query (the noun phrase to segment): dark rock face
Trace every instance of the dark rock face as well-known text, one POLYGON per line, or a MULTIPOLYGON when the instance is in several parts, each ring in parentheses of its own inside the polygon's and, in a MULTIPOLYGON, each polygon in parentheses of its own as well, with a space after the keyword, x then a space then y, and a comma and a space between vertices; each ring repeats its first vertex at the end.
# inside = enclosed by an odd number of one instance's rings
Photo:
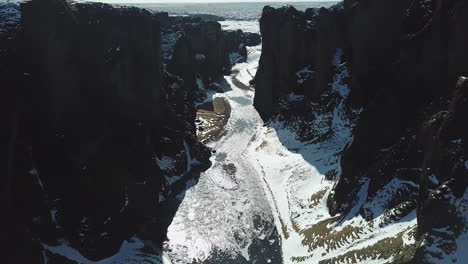
POLYGON ((202 65, 202 69, 200 69, 200 73, 208 78, 208 82, 221 76, 224 74, 229 72, 230 66, 224 37, 219 23, 213 21, 203 22, 198 23, 193 23, 185 24, 184 31, 185 29, 188 44, 191 48, 191 50, 195 55, 194 59, 202 65))
POLYGON ((418 235, 429 242, 417 252, 417 260, 423 263, 426 248, 431 246, 437 238, 444 241, 444 247, 451 249, 456 247, 455 237, 447 237, 434 230, 446 228, 456 236, 464 231, 465 224, 463 205, 458 205, 453 201, 462 198, 468 186, 468 164, 467 159, 468 143, 468 126, 465 120, 468 113, 468 85, 467 78, 461 77, 458 82, 456 88, 448 98, 447 105, 441 109, 437 107, 433 109, 431 118, 424 121, 418 137, 419 143, 423 151, 420 181, 419 201, 417 209, 418 215, 418 235), (443 215, 445 217, 434 217, 443 215))
MULTIPOLYGON (((342 155, 343 179, 336 187, 336 199, 343 201, 347 199, 346 194, 340 199, 338 193, 348 193, 351 184, 374 162, 378 162, 374 158, 380 149, 393 145, 402 137, 410 138, 415 135, 426 120, 432 120, 431 111, 441 111, 447 108, 445 100, 449 101, 458 76, 467 74, 465 66, 459 58, 464 56, 465 52, 455 53, 456 47, 467 40, 457 32, 462 25, 468 26, 463 16, 464 9, 461 3, 448 5, 435 1, 429 6, 422 1, 411 6, 409 4, 400 6, 396 14, 408 14, 396 20, 390 19, 381 22, 385 25, 382 29, 392 28, 388 35, 396 34, 392 39, 384 41, 385 59, 361 55, 367 59, 356 62, 354 53, 352 54, 353 62, 352 99, 359 101, 365 108, 355 131, 353 141, 342 155), (362 68, 362 66, 375 65, 379 72, 362 68), (371 80, 376 76, 383 77, 386 81, 371 80), (369 74, 367 78, 358 75, 360 71, 369 74), (386 48, 387 42, 393 42, 391 50, 386 48), (449 10, 456 10, 452 16, 448 15, 449 10), (425 18, 432 15, 431 20, 425 18)), ((426 162, 418 151, 422 149, 425 156, 427 143, 419 144, 419 136, 413 144, 413 148, 407 155, 406 161, 393 166, 420 168, 424 170, 435 166, 426 162)), ((388 172, 383 175, 371 174, 371 190, 375 190, 394 176, 388 172)), ((380 8, 377 3, 364 7, 355 6, 350 15, 354 22, 361 9, 380 8)), ((365 33, 370 37, 375 34, 365 33)), ((379 47, 378 42, 374 46, 379 47)))
POLYGON ((301 12, 292 7, 287 7, 276 9, 266 6, 264 10, 260 21, 261 33, 263 39, 262 54, 257 74, 254 82, 256 91, 254 104, 263 119, 268 119, 273 113, 278 100, 281 96, 292 92, 305 95, 310 98, 317 98, 332 78, 332 67, 331 62, 337 47, 342 47, 345 35, 343 25, 343 10, 338 8, 328 10, 323 8, 318 10, 310 9, 305 12, 301 12), (307 76, 300 76, 299 71, 308 68, 318 69, 307 76))
MULTIPOLYGON (((165 13, 155 14, 136 8, 117 8, 104 4, 70 4, 62 0, 34 1, 15 7, 21 16, 21 26, 17 22, 0 32, 0 75, 9 88, 3 98, 8 122, 4 145, 8 149, 7 180, 1 185, 10 217, 5 220, 11 228, 7 232, 8 244, 15 248, 25 248, 29 255, 13 249, 7 259, 19 263, 37 263, 42 259, 41 244, 57 245, 59 240, 64 240, 90 260, 98 260, 116 253, 123 241, 136 234, 160 248, 166 231, 179 202, 175 196, 185 188, 186 181, 192 179, 209 166, 210 151, 195 139, 195 103, 199 89, 196 83, 197 78, 208 82, 230 71, 228 51, 219 23, 190 18, 169 18, 165 13), (197 59, 198 52, 206 57, 200 66, 197 59), (170 178, 174 175, 184 176, 174 184, 170 178), (188 167, 189 159, 197 159, 198 163, 188 167), (160 165, 162 160, 170 161, 170 166, 160 165)), ((49 255, 49 261, 57 258, 49 255)))
MULTIPOLYGON (((72 7, 53 1, 47 2, 33 1, 22 6, 22 19, 24 50, 24 71, 31 74, 31 80, 25 88, 28 102, 23 110, 19 131, 24 142, 23 162, 16 165, 16 173, 28 174, 29 170, 36 170, 42 182, 49 201, 43 205, 56 213, 48 234, 41 234, 52 240, 56 236, 64 236, 86 256, 95 259, 110 255, 120 247, 120 242, 136 232, 146 217, 157 216, 156 206, 161 183, 160 171, 155 162, 163 132, 161 127, 175 125, 163 119, 169 113, 162 84, 162 68, 159 49, 160 35, 159 23, 149 13, 136 9, 115 10, 108 5, 79 5, 72 7), (61 228, 52 228, 56 224, 61 228)), ((42 216, 40 221, 47 221, 48 217, 42 216)))
POLYGON ((162 84, 162 68, 159 49, 159 23, 148 13, 135 9, 115 10, 109 6, 84 5, 72 8, 53 1, 33 1, 22 6, 22 70, 26 73, 21 97, 23 101, 18 112, 17 136, 12 167, 12 203, 16 209, 22 207, 20 220, 26 226, 30 226, 29 219, 36 219, 32 227, 31 235, 47 243, 54 243, 55 238, 64 237, 87 257, 97 259, 113 254, 120 246, 121 241, 136 233, 146 217, 157 217, 157 201, 162 182, 161 173, 155 161, 163 132, 161 127, 175 125, 163 119, 169 113, 162 84), (28 196, 28 188, 33 188, 34 192, 28 196), (36 210, 26 210, 33 205, 36 210))
MULTIPOLYGON (((341 157, 342 174, 328 200, 331 215, 348 213, 357 196, 362 178, 369 181, 368 198, 396 177, 409 180, 419 185, 419 195, 410 210, 417 209, 419 239, 426 239, 434 235, 433 229, 447 227, 458 235, 463 227, 462 212, 452 203, 463 196, 468 186, 466 122, 460 121, 468 115, 465 96, 466 80, 458 76, 468 76, 468 53, 462 47, 467 45, 467 36, 462 33, 468 29, 468 5, 463 1, 383 1, 358 1, 350 0, 329 10, 309 10, 300 13, 291 7, 279 9, 265 7, 261 21, 263 52, 255 81, 256 87, 255 106, 266 121, 278 111, 280 98, 289 93, 303 94, 315 104, 328 104, 328 102, 314 102, 315 97, 329 90, 330 63, 333 52, 337 47, 342 49, 350 70, 349 84, 351 91, 348 103, 350 107, 363 109, 353 133, 353 139, 344 150, 341 157), (309 65, 309 73, 299 86, 295 81, 295 72, 309 65), (446 214, 445 218, 433 217, 446 214)), ((416 263, 424 263, 424 245, 418 251, 416 263)), ((455 243, 453 238, 444 238, 449 248, 455 243)))
POLYGON ((247 58, 247 46, 256 46, 261 44, 261 39, 260 35, 253 33, 246 32, 242 32, 240 29, 236 31, 232 31, 224 32, 224 37, 226 41, 226 47, 229 53, 235 53, 239 54, 242 58, 243 63, 247 58))
POLYGON ((165 17, 163 20, 169 25, 163 28, 163 60, 169 71, 178 75, 185 81, 186 85, 192 85, 193 89, 197 89, 195 80, 200 79, 205 87, 210 88, 210 84, 225 75, 230 73, 232 62, 229 55, 232 53, 239 53, 245 60, 247 55, 246 46, 252 46, 259 45, 261 41, 259 34, 245 33, 241 31, 231 32, 222 32, 220 23, 213 21, 206 21, 196 17, 165 17), (196 69, 195 71, 191 70, 187 72, 186 69, 196 69))

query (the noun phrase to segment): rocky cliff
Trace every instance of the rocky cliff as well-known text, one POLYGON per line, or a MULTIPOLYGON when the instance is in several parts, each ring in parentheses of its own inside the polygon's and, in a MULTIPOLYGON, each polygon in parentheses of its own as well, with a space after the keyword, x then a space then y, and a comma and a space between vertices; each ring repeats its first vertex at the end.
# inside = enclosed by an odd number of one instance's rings
MULTIPOLYGON (((357 213, 370 221, 377 215, 368 214, 361 203, 375 201, 386 186, 396 179, 407 181, 417 187, 415 195, 401 187, 396 189, 397 196, 386 205, 387 215, 394 214, 392 222, 402 218, 414 209, 417 213, 417 249, 410 259, 398 262, 433 263, 456 250, 458 237, 467 230, 466 211, 466 190, 468 186, 467 125, 461 120, 467 117, 466 79, 462 77, 468 75, 468 53, 463 47, 467 45, 468 6, 464 1, 419 0, 415 1, 360 1, 348 0, 328 9, 310 9, 302 13, 291 7, 276 9, 265 7, 261 20, 263 51, 255 83, 256 92, 255 105, 264 120, 296 121, 294 128, 303 141, 321 142, 313 135, 314 111, 328 111, 333 114, 336 97, 332 91, 333 75, 337 68, 333 57, 339 50, 344 59, 340 65, 349 69, 345 82, 351 89, 346 101, 347 115, 352 119, 359 113, 351 140, 340 155, 341 168, 335 185, 328 197, 329 213, 341 217, 357 213), (292 95, 303 95, 305 100, 298 103, 284 103, 292 95), (364 184, 366 192, 365 197, 361 197, 364 184)), ((332 123, 327 126, 333 131, 332 123)))
POLYGON ((254 82, 256 89, 255 106, 264 119, 268 119, 272 114, 280 96, 293 92, 306 95, 311 98, 317 98, 324 90, 332 77, 332 61, 336 48, 342 48, 345 36, 344 31, 344 12, 341 8, 327 9, 323 8, 318 10, 310 9, 304 12, 298 11, 292 6, 276 9, 266 6, 264 10, 260 21, 261 33, 263 40, 262 55, 258 72, 254 82))
POLYGON ((50 263, 63 263, 63 259, 45 248, 66 245, 76 249, 89 260, 99 260, 116 253, 124 241, 137 234, 151 251, 160 248, 168 225, 181 199, 180 194, 186 187, 186 183, 197 179, 197 174, 209 166, 209 150, 196 140, 195 122, 196 102, 199 98, 202 86, 230 71, 229 52, 219 23, 190 18, 170 18, 164 13, 156 14, 137 8, 115 7, 104 4, 73 4, 63 0, 34 1, 18 4, 0 5, 0 15, 9 19, 0 25, 0 75, 5 89, 2 101, 8 122, 3 143, 7 152, 6 180, 1 185, 6 207, 3 227, 7 227, 4 245, 10 245, 6 263, 42 263, 46 257, 50 263))

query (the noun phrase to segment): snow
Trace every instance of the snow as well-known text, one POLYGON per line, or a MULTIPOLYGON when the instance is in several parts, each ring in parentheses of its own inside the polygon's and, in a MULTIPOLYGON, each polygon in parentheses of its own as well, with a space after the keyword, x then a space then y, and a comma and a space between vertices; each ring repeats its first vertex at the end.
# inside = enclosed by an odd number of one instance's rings
POLYGON ((121 214, 127 207, 129 203, 128 193, 127 186, 125 189, 125 201, 123 206, 120 211, 121 214))
MULTIPOLYGON (((247 154, 254 163, 254 167, 263 178, 264 188, 275 211, 275 222, 282 237, 283 258, 286 264, 294 257, 310 256, 309 248, 303 244, 303 235, 297 229, 304 230, 324 219, 330 218, 326 204, 326 198, 333 185, 333 181, 326 180, 324 173, 332 169, 339 170, 339 162, 335 155, 342 150, 351 138, 351 127, 348 120, 340 113, 341 109, 337 109, 333 114, 333 120, 332 125, 336 132, 329 141, 316 144, 309 144, 299 141, 295 133, 284 126, 283 122, 274 122, 269 124, 270 128, 264 127, 258 131, 247 154), (322 192, 315 207, 307 206, 310 202, 310 197, 322 192), (281 230, 286 229, 287 234, 281 230)), ((298 72, 299 76, 305 73, 312 73, 309 66, 298 72)), ((335 82, 341 81, 341 75, 335 78, 335 82)), ((300 99, 290 95, 289 100, 300 99)), ((311 257, 306 259, 311 262, 311 257)), ((321 254, 312 254, 316 256, 321 254)))
POLYGON ((468 260, 468 231, 465 230, 465 232, 457 238, 456 242, 457 248, 453 255, 454 255, 457 260, 460 261, 468 260))
MULTIPOLYGON (((204 261, 210 257, 215 249, 234 255, 242 256, 246 259, 250 258, 248 249, 254 239, 265 239, 275 230, 270 205, 262 190, 261 178, 251 166, 248 158, 242 154, 248 149, 251 139, 262 126, 262 121, 252 104, 254 92, 250 90, 244 90, 234 85, 231 76, 224 77, 231 88, 222 93, 216 93, 212 97, 224 97, 231 106, 232 112, 226 128, 226 133, 220 140, 209 143, 209 147, 217 151, 211 158, 212 167, 206 171, 202 173, 196 185, 188 186, 178 210, 168 230, 168 239, 164 247, 174 262, 179 263, 190 263, 194 260, 204 261), (254 220, 258 216, 271 225, 260 229, 256 225, 254 220), (235 174, 229 173, 223 168, 232 163, 235 167, 235 174), (238 100, 244 98, 249 100, 238 100)), ((258 60, 249 60, 243 64, 250 72, 254 72, 258 64, 258 60)), ((237 74, 242 82, 248 82, 246 76, 239 76, 243 74, 251 75, 248 71, 237 74)), ((260 53, 259 48, 251 50, 260 53)), ((255 58, 259 58, 259 54, 254 54, 255 58)), ((240 65, 233 67, 240 69, 240 65)))
POLYGON ((437 185, 439 184, 439 180, 436 178, 434 174, 433 174, 428 177, 431 182, 437 185))
POLYGON ((189 172, 191 171, 192 165, 193 164, 192 161, 190 148, 185 139, 184 139, 183 143, 184 145, 186 157, 187 163, 186 171, 189 172))
POLYGON ((434 228, 430 237, 433 242, 431 244, 426 238, 423 242, 425 249, 429 254, 426 254, 427 258, 427 263, 434 264, 464 263, 468 258, 468 213, 468 189, 466 189, 462 197, 458 199, 451 199, 452 206, 457 210, 457 214, 460 216, 463 226, 461 232, 456 234, 452 230, 455 226, 449 226, 441 228, 434 228), (450 239, 453 239, 452 249, 447 249, 447 244, 451 242, 450 239))
POLYGON ((164 61, 167 63, 168 61, 172 60, 172 54, 174 53, 174 49, 177 42, 182 36, 182 32, 178 31, 174 31, 176 32, 171 32, 163 34, 161 38, 161 49, 164 61))
POLYGON ((343 84, 343 81, 346 76, 348 76, 349 72, 346 66, 341 64, 341 62, 343 58, 344 53, 342 49, 338 48, 334 57, 333 60, 332 64, 336 67, 342 69, 335 77, 335 80, 332 84, 332 89, 338 92, 343 97, 347 97, 349 94, 349 90, 346 85, 343 84))
POLYGON ((30 174, 34 176, 35 176, 42 191, 44 191, 44 186, 42 181, 36 168, 34 168, 30 170, 29 173, 30 174))
POLYGON ((387 210, 389 208, 391 199, 399 194, 400 191, 405 190, 411 190, 415 192, 418 190, 418 186, 412 182, 406 181, 401 180, 397 178, 394 178, 386 185, 382 188, 373 196, 371 201, 368 202, 362 207, 366 214, 370 216, 375 217, 383 215, 387 210))
POLYGON ((288 95, 288 100, 291 102, 300 101, 304 99, 304 96, 302 95, 297 95, 293 93, 292 93, 288 95))
POLYGON ((311 66, 310 65, 296 72, 297 79, 297 83, 302 84, 303 84, 306 80, 311 78, 315 72, 311 70, 311 66))
MULTIPOLYGON (((283 128, 283 123, 270 123, 270 128, 262 126, 262 122, 252 105, 239 104, 234 98, 241 96, 253 97, 250 91, 241 91, 233 85, 233 91, 218 96, 226 96, 232 107, 232 117, 228 125, 228 134, 212 146, 218 153, 213 159, 213 167, 202 175, 198 184, 189 191, 183 201, 178 214, 169 228, 167 248, 177 252, 184 252, 185 256, 177 258, 187 261, 194 258, 201 260, 207 257, 214 245, 221 245, 222 249, 244 255, 245 247, 225 242, 231 235, 219 230, 219 226, 230 227, 229 230, 243 230, 246 237, 250 232, 245 232, 252 224, 231 223, 229 219, 236 218, 235 208, 230 205, 224 208, 234 214, 219 221, 218 216, 206 223, 207 215, 201 220, 191 213, 190 202, 199 207, 200 199, 211 208, 217 208, 214 204, 221 202, 216 200, 203 201, 203 192, 207 192, 212 196, 216 192, 216 197, 241 191, 251 195, 246 187, 261 186, 267 201, 273 209, 274 217, 278 232, 281 232, 281 222, 285 223, 289 236, 282 234, 284 259, 287 260, 294 256, 309 256, 308 247, 302 246, 303 236, 295 231, 293 224, 290 220, 293 215, 296 223, 305 228, 329 216, 325 199, 333 185, 333 181, 327 181, 320 170, 338 169, 338 160, 334 155, 342 150, 351 137, 351 126, 339 109, 334 112, 332 124, 337 133, 327 144, 308 145, 297 140, 294 132, 283 128), (235 182, 223 173, 218 163, 232 161, 238 169, 235 182), (303 208, 312 194, 326 190, 317 208, 303 208), (196 226, 211 226, 203 230, 185 229, 184 224, 190 220, 196 222, 196 226), (261 180, 245 185, 247 179, 251 181, 256 179, 251 175, 256 175, 261 180), (319 166, 313 166, 307 160, 313 160, 323 163, 319 166), (221 194, 217 194, 217 188, 224 190, 221 194), (211 229, 216 231, 213 235, 211 229), (205 185, 205 180, 210 183, 205 185), (190 248, 190 244, 196 244, 190 248)), ((249 56, 248 62, 234 66, 240 72, 234 77, 244 83, 248 82, 258 66, 258 57, 249 56)), ((238 206, 243 196, 239 195, 225 197, 238 206)), ((238 208, 238 212, 250 212, 252 205, 248 203, 240 203, 248 208, 238 208)), ((262 204, 265 198, 257 196, 255 200, 257 205, 262 204)), ((342 74, 336 78, 336 82, 341 81, 342 74)), ((260 52, 260 47, 256 47, 253 52, 260 52)), ((291 95, 289 99, 296 100, 300 99, 291 95)), ((262 213, 267 213, 268 207, 262 213)), ((343 90, 347 87, 338 87, 343 90)))
POLYGON ((415 228, 409 228, 404 234, 402 237, 404 246, 405 245, 414 245, 416 242, 414 234, 416 232, 415 228))
POLYGON ((14 2, 9 2, 5 3, 0 3, 0 35, 7 33, 9 30, 9 28, 14 28, 18 26, 20 22, 21 18, 21 13, 19 9, 19 4, 18 2, 12 3, 14 2))
POLYGON ((195 55, 195 59, 198 63, 202 63, 205 62, 206 58, 206 56, 204 54, 198 53, 196 54, 195 55))
POLYGON ((260 34, 260 29, 259 22, 257 21, 245 21, 231 20, 228 20, 224 21, 219 21, 222 27, 222 30, 229 31, 235 31, 241 28, 243 32, 256 33, 260 34))
MULTIPOLYGON (((331 128, 333 132, 331 137, 322 141, 312 142, 301 142, 297 137, 296 132, 282 122, 278 121, 270 122, 268 126, 259 128, 244 155, 249 158, 254 168, 262 178, 263 187, 272 208, 278 230, 282 239, 282 251, 284 263, 318 263, 323 260, 332 259, 352 250, 363 250, 383 239, 395 237, 403 231, 406 236, 403 241, 409 244, 414 243, 414 239, 409 235, 416 225, 416 214, 414 210, 399 220, 385 224, 385 211, 388 207, 391 198, 401 190, 407 188, 416 188, 415 183, 396 179, 387 184, 382 190, 368 201, 368 194, 369 180, 359 183, 361 187, 351 211, 340 222, 332 221, 326 227, 330 229, 324 237, 341 232, 346 228, 360 228, 359 238, 347 239, 340 242, 337 248, 326 245, 335 241, 327 241, 323 246, 306 243, 304 232, 324 221, 332 220, 327 207, 327 199, 337 179, 327 179, 326 172, 336 171, 339 177, 340 169, 339 154, 351 139, 354 120, 349 119, 345 113, 345 101, 350 91, 344 80, 348 74, 348 70, 343 62, 343 53, 342 49, 337 49, 333 63, 338 70, 331 84, 332 89, 338 93, 342 99, 332 113, 325 113, 317 116, 313 124, 315 130, 325 133, 331 128), (360 214, 361 209, 368 209, 373 215, 374 226, 370 227, 368 223, 360 214), (331 119, 331 123, 319 121, 331 119)), ((286 98, 290 101, 303 100, 300 96, 291 94, 286 98)), ((364 263, 383 263, 384 259, 366 259, 364 263)), ((313 72, 309 66, 298 72, 298 75, 313 72)), ((353 113, 359 114, 361 109, 353 109, 353 113)))
POLYGON ((172 264, 169 257, 165 253, 149 254, 148 253, 142 254, 142 251, 145 245, 143 241, 136 237, 133 237, 128 240, 123 242, 117 254, 108 258, 98 261, 92 261, 86 258, 77 250, 72 247, 67 243, 63 242, 57 246, 53 246, 42 243, 42 246, 45 251, 62 256, 72 261, 82 264, 119 264, 123 263, 134 264, 143 263, 166 264, 172 264))
POLYGON ((244 63, 237 63, 233 68, 233 72, 237 72, 234 77, 235 79, 243 84, 248 87, 250 86, 250 81, 255 77, 258 67, 258 61, 260 56, 261 50, 261 45, 256 46, 252 47, 247 47, 248 54, 249 54, 246 62, 244 63))
POLYGON ((203 82, 204 81, 199 78, 196 78, 196 80, 197 88, 201 90, 205 90, 205 86, 203 82))
POLYGON ((166 183, 169 185, 171 185, 182 179, 183 179, 183 175, 171 175, 173 176, 168 176, 164 177, 166 178, 166 183))
MULTIPOLYGON (((219 93, 205 90, 204 82, 197 77, 196 82, 200 90, 209 93, 207 98, 224 97, 231 105, 231 115, 222 138, 207 145, 217 152, 211 156, 212 167, 201 173, 197 183, 194 179, 188 181, 184 190, 176 196, 181 203, 169 227, 162 254, 141 254, 145 243, 136 237, 124 242, 118 253, 110 258, 96 262, 88 260, 65 242, 57 246, 43 245, 44 249, 79 263, 91 264, 130 263, 172 263, 183 263, 202 262, 209 259, 215 250, 242 257, 249 262, 254 261, 248 251, 255 242, 260 240, 280 247, 284 264, 294 263, 313 264, 339 257, 353 250, 363 250, 386 238, 394 238, 402 234, 403 245, 414 245, 416 241, 413 234, 417 225, 416 211, 412 210, 396 220, 388 222, 387 214, 395 213, 390 207, 393 198, 398 196, 399 192, 417 190, 418 186, 413 182, 394 178, 370 198, 368 193, 370 180, 357 181, 360 187, 356 201, 349 201, 353 208, 338 221, 329 214, 327 199, 341 174, 340 153, 352 139, 353 127, 357 120, 348 116, 346 101, 350 91, 345 81, 349 73, 346 65, 343 61, 344 54, 342 49, 337 49, 332 62, 337 71, 330 86, 338 95, 338 102, 332 112, 318 113, 311 125, 321 135, 333 131, 326 139, 301 142, 293 128, 280 121, 272 121, 266 127, 253 106, 254 91, 235 86, 233 79, 247 86, 256 73, 262 46, 247 47, 249 55, 246 62, 236 64, 233 68, 234 75, 224 77, 230 88, 219 93), (339 242, 328 238, 349 228, 359 230, 358 237, 348 236, 339 242), (316 234, 309 242, 305 233, 324 222, 325 234, 316 234), (259 228, 254 221, 259 217, 268 224, 259 228), (225 171, 225 165, 235 166, 235 173, 225 171), (270 239, 275 232, 279 235, 281 242, 270 239), (328 172, 334 172, 335 177, 326 177, 328 172), (322 244, 317 243, 321 239, 326 241, 322 244)), ((467 260, 468 234, 466 229, 457 239, 457 249, 447 259, 467 260)), ((258 22, 242 23, 238 21, 223 21, 223 28, 235 29, 257 25, 249 30, 258 32, 258 22)), ((174 168, 174 160, 166 155, 155 161, 162 170, 169 171, 174 168)), ((193 165, 199 161, 192 159, 190 147, 184 139, 187 172, 191 171, 193 165)), ((309 65, 296 73, 299 81, 309 77, 314 71, 309 65)), ((285 99, 291 102, 302 101, 305 97, 289 93, 285 99)), ((390 260, 365 258, 361 263, 371 264, 384 263, 390 260)), ((166 177, 166 183, 171 184, 180 179, 183 175, 166 177)), ((129 205, 127 196, 121 212, 129 205)), ((352 113, 358 115, 361 110, 353 108, 352 113)), ((202 54, 196 54, 195 59, 202 59, 202 54)), ((166 42, 173 42, 174 38, 168 38, 166 42)), ((468 170, 468 160, 464 165, 468 170)), ((269 264, 273 259, 266 259, 269 264)))
POLYGON ((157 163, 157 164, 161 170, 170 170, 174 168, 174 162, 175 162, 173 158, 166 156, 164 156, 160 159, 156 159, 157 163))

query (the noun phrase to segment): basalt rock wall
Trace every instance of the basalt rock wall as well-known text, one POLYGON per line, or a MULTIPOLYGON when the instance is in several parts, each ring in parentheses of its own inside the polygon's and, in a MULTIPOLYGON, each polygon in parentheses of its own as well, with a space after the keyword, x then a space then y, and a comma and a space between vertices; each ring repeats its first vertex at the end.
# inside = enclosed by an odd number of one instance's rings
MULTIPOLYGON (((348 0, 328 9, 298 11, 291 7, 276 9, 265 7, 261 20, 263 51, 255 83, 256 92, 255 105, 264 120, 273 119, 279 110, 278 100, 290 93, 304 95, 311 104, 328 103, 323 101, 316 102, 316 96, 330 89, 332 57, 337 48, 342 50, 349 72, 347 83, 351 91, 347 102, 349 109, 362 109, 351 140, 341 154, 341 175, 328 199, 328 207, 332 215, 346 215, 354 205, 363 182, 368 182, 368 199, 393 179, 403 179, 411 181, 419 186, 419 194, 408 210, 416 209, 418 221, 418 235, 420 239, 431 237, 437 228, 453 228, 454 234, 459 234, 466 226, 462 209, 457 209, 453 202, 462 198, 468 186, 466 123, 460 120, 467 118, 465 91, 466 79, 459 76, 468 76, 468 55, 466 50, 467 36, 464 32, 468 29, 468 5, 463 1, 404 1, 358 1, 348 0), (447 215, 443 219, 436 215, 447 215)), ((421 246, 415 258, 416 263, 425 263, 425 246, 421 246)), ((444 238, 450 246, 454 245, 454 238, 444 238)))
POLYGON ((176 196, 183 191, 188 180, 196 179, 198 174, 209 166, 209 150, 196 140, 195 129, 196 102, 203 93, 199 80, 206 84, 230 71, 229 52, 219 23, 190 18, 173 18, 164 13, 155 14, 138 8, 116 7, 104 4, 75 4, 60 0, 34 1, 12 6, 19 19, 16 24, 1 25, 0 44, 1 51, 0 74, 6 89, 2 100, 8 122, 4 144, 7 151, 6 181, 2 183, 2 193, 7 205, 6 209, 4 245, 11 245, 6 263, 44 263, 45 257, 52 263, 62 263, 67 261, 46 250, 41 244, 52 246, 66 244, 76 249, 89 260, 100 260, 116 253, 124 241, 135 235, 146 241, 149 252, 162 246, 166 230, 180 201, 176 196))
POLYGON ((254 104, 263 119, 267 119, 272 116, 280 96, 290 93, 302 94, 315 99, 321 94, 331 80, 332 76, 332 59, 337 48, 345 46, 344 21, 344 12, 341 8, 324 9, 309 9, 304 12, 299 11, 292 7, 287 7, 275 9, 268 6, 264 8, 260 23, 261 33, 263 41, 262 46, 262 54, 257 74, 254 81, 256 92, 254 104), (308 76, 301 76, 301 70, 309 72, 308 76))

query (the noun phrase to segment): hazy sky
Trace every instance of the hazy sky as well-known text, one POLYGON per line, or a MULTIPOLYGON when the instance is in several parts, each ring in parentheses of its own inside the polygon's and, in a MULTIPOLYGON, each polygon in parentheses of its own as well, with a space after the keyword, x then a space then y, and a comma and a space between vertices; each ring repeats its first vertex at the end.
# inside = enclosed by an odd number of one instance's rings
MULTIPOLYGON (((227 2, 264 2, 266 3, 271 2, 301 2, 328 1, 326 0, 278 0, 274 1, 256 0, 84 0, 87 1, 99 2, 114 3, 177 3, 198 2, 206 3, 227 2)), ((335 0, 330 0, 333 1, 337 1, 335 0)))

